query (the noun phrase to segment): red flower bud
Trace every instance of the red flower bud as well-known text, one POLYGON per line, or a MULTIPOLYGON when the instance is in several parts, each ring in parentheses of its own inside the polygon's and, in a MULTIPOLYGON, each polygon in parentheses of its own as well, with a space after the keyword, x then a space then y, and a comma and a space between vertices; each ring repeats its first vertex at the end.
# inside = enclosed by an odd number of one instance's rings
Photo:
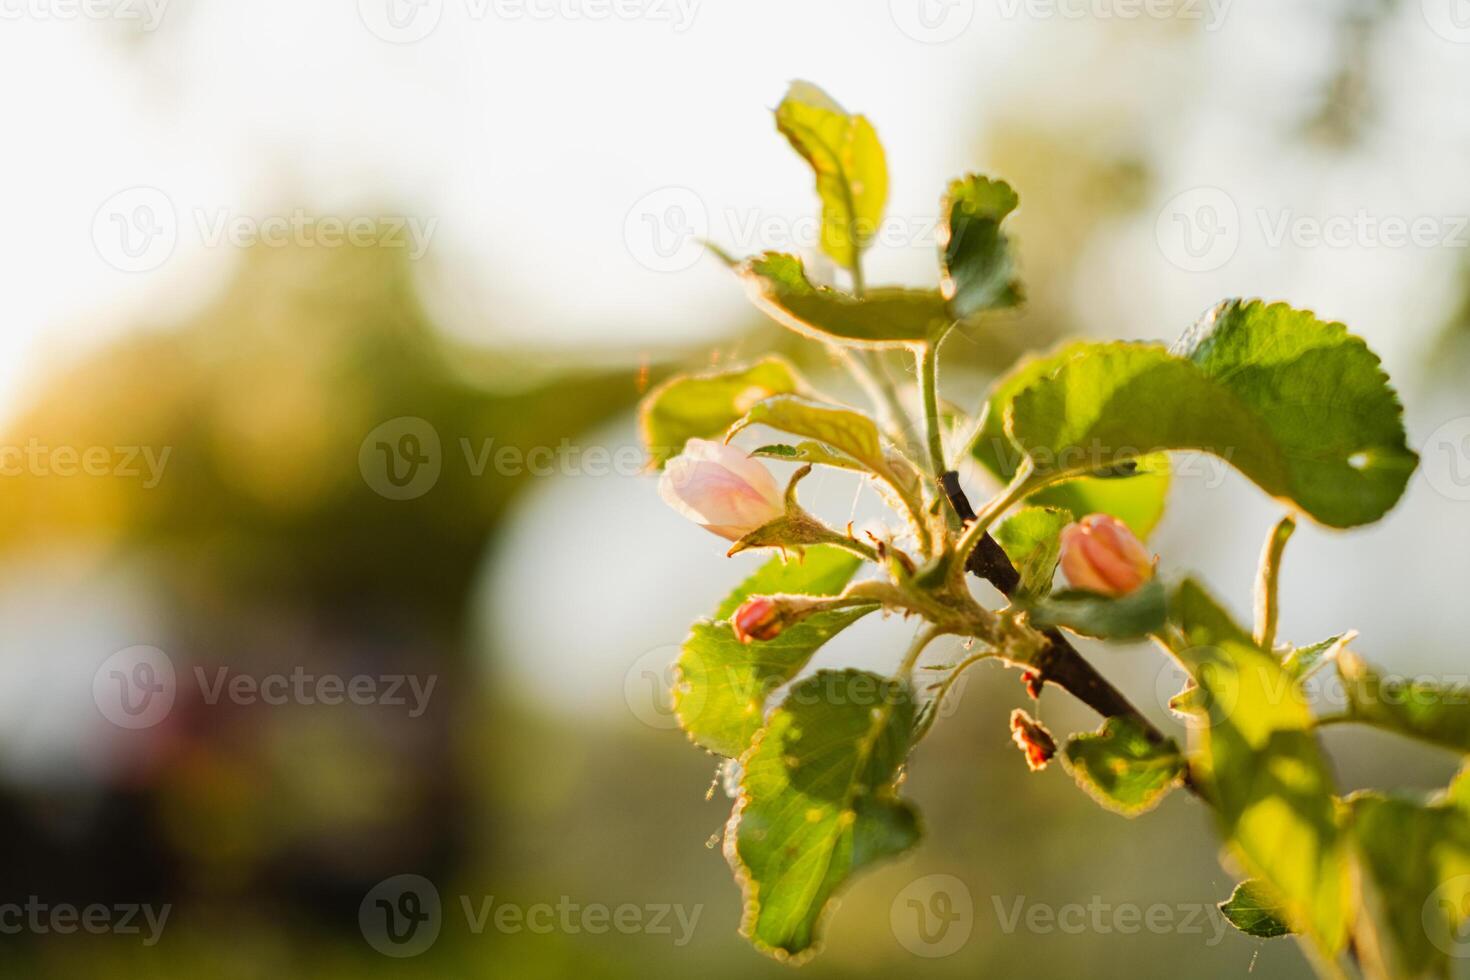
POLYGON ((1116 597, 1131 593, 1151 578, 1154 570, 1154 561, 1142 544, 1126 525, 1108 514, 1091 514, 1064 529, 1061 536, 1061 566, 1069 582, 1076 588, 1116 597))
POLYGON ((777 603, 767 596, 754 596, 745 600, 731 617, 730 622, 736 637, 743 643, 747 644, 755 640, 768 640, 778 636, 784 626, 777 603))
POLYGON ((1038 722, 1033 719, 1023 710, 1015 709, 1011 716, 1010 723, 1013 739, 1026 755, 1028 767, 1031 771, 1039 771, 1045 768, 1056 752, 1056 744, 1050 733, 1038 722))

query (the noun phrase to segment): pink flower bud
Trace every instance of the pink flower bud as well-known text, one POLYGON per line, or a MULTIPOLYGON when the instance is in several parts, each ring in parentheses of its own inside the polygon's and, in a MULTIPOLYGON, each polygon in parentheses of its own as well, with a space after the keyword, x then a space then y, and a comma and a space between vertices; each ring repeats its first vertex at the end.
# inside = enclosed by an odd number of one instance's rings
POLYGON ((746 599, 731 617, 730 622, 736 637, 743 643, 747 644, 755 640, 767 640, 775 638, 781 631, 784 626, 778 606, 771 598, 763 596, 756 596, 746 599))
POLYGON ((1073 587, 1110 596, 1121 596, 1132 592, 1152 577, 1154 570, 1154 561, 1142 544, 1126 525, 1110 515, 1098 513, 1090 515, 1064 529, 1061 536, 1061 567, 1073 587))
POLYGON ((743 451, 722 443, 700 439, 690 439, 681 455, 669 461, 659 481, 659 494, 676 511, 715 534, 733 541, 784 515, 784 497, 772 474, 757 460, 749 458, 743 451))

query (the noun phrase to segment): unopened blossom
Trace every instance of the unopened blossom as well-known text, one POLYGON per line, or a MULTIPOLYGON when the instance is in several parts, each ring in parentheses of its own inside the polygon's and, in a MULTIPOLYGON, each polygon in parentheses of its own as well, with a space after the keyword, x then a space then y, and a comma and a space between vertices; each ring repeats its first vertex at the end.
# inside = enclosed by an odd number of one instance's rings
POLYGON ((784 515, 783 494, 774 477, 764 465, 737 448, 718 442, 701 439, 690 439, 681 454, 668 462, 659 482, 659 492, 665 502, 691 521, 724 538, 736 540, 784 515))
POLYGON ((1143 545, 1126 525, 1112 516, 1098 513, 1090 515, 1064 529, 1061 536, 1061 566, 1070 584, 1077 588, 1114 597, 1129 594, 1153 577, 1155 562, 1143 545))
POLYGON ((765 596, 754 596, 744 601, 731 617, 730 622, 734 633, 741 642, 747 644, 755 640, 768 640, 776 637, 785 625, 779 607, 773 599, 765 596))

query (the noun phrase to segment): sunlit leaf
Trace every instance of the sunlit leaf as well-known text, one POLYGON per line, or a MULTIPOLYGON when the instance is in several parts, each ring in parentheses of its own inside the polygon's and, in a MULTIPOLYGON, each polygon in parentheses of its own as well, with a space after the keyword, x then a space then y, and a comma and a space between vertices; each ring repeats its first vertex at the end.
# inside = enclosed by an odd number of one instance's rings
POLYGON ((747 367, 734 367, 697 375, 681 375, 670 379, 649 392, 640 405, 640 428, 643 441, 653 463, 659 467, 681 452, 686 442, 692 438, 717 439, 756 402, 773 395, 802 391, 804 384, 794 368, 781 357, 769 357, 747 367))
POLYGON ((1282 910, 1280 904, 1266 895, 1266 886, 1260 881, 1252 879, 1240 883, 1227 901, 1219 903, 1218 907, 1226 919, 1237 929, 1249 935, 1261 938, 1274 938, 1292 933, 1291 929, 1281 919, 1282 910))
POLYGON ((1470 812, 1470 765, 1462 769, 1451 782, 1446 792, 1446 801, 1465 810, 1470 812))
POLYGON ((1075 735, 1065 744, 1062 755, 1066 767, 1080 786, 1104 807, 1126 816, 1135 816, 1154 807, 1171 788, 1178 784, 1184 771, 1184 762, 1178 746, 1173 741, 1155 742, 1135 719, 1120 716, 1107 719, 1096 733, 1075 735))
POLYGON ((1336 635, 1325 640, 1305 646, 1292 648, 1283 659, 1283 667, 1293 678, 1300 680, 1310 676, 1324 664, 1337 646, 1355 634, 1347 633, 1336 635))
POLYGON ((836 595, 843 590, 861 565, 861 559, 849 552, 832 546, 820 545, 806 549, 802 560, 784 560, 779 557, 771 558, 727 595, 716 610, 713 619, 726 620, 749 596, 783 594, 836 595))
POLYGON ((871 123, 861 115, 849 115, 829 94, 808 81, 793 82, 775 113, 777 127, 813 169, 822 206, 821 249, 841 266, 851 269, 880 226, 888 194, 888 177, 884 152, 871 123))
POLYGON ((1073 349, 1073 357, 1014 396, 1005 429, 1034 463, 1039 477, 1111 469, 1143 455, 1168 450, 1201 450, 1223 458, 1267 492, 1327 526, 1348 527, 1376 521, 1399 499, 1418 458, 1406 445, 1401 407, 1374 354, 1345 328, 1281 304, 1227 301, 1208 313, 1172 350, 1147 344, 1103 343, 1073 349))
POLYGON ((1357 721, 1443 746, 1470 755, 1470 687, 1440 683, 1431 680, 1384 678, 1352 651, 1344 648, 1337 655, 1336 661, 1346 697, 1348 713, 1357 721))
POLYGON ((1003 221, 1018 205, 1018 196, 1006 182, 970 174, 950 184, 942 209, 945 221, 942 231, 942 273, 940 287, 955 320, 964 319, 982 311, 1013 306, 1020 302, 1021 291, 1009 242, 1001 227, 1003 221))
POLYGON ((1060 553, 1060 533, 1072 519, 1071 513, 1055 508, 1027 507, 1014 513, 997 525, 993 534, 1020 576, 1020 583, 1013 597, 1023 601, 1037 600, 1050 592, 1060 553))
POLYGON ((872 609, 863 608, 822 613, 789 627, 772 640, 741 643, 726 620, 751 595, 790 594, 832 595, 841 592, 862 562, 855 556, 827 545, 808 548, 802 561, 773 558, 726 597, 716 612, 716 620, 696 622, 680 650, 672 704, 681 726, 697 745, 731 758, 741 754, 764 721, 765 703, 773 691, 793 678, 825 642, 872 609))
POLYGON ((784 396, 757 403, 731 427, 728 434, 731 438, 749 425, 762 424, 781 431, 812 438, 840 451, 873 470, 881 469, 887 465, 883 452, 882 440, 876 423, 869 417, 851 410, 819 403, 793 396, 784 396))
POLYGON ((812 440, 806 440, 794 445, 776 444, 759 447, 751 452, 750 456, 804 464, 823 465, 867 473, 867 468, 847 455, 839 453, 820 443, 812 440))
POLYGON ((896 777, 910 747, 916 709, 906 688, 872 673, 824 670, 794 686, 784 704, 774 712, 744 760, 740 796, 726 834, 726 854, 743 888, 746 908, 743 931, 758 948, 784 958, 813 952, 824 914, 837 890, 857 871, 909 849, 921 837, 917 813, 897 795, 896 777))
POLYGON ((1170 465, 1167 455, 1159 454, 1138 459, 1129 468, 1128 474, 1108 477, 1082 477, 1044 488, 1029 495, 1025 502, 1035 505, 1056 507, 1068 511, 1078 520, 1092 513, 1110 514, 1126 524, 1144 541, 1150 535, 1163 515, 1171 480, 1170 465))
MULTIPOLYGON (((1194 579, 1184 579, 1169 597, 1169 620, 1186 647, 1219 645, 1228 642, 1254 646, 1253 637, 1194 579)), ((1168 708, 1180 716, 1195 717, 1204 715, 1208 707, 1206 696, 1191 676, 1182 690, 1169 701, 1168 708)))
POLYGON ((855 346, 886 347, 924 343, 943 334, 952 321, 945 303, 938 291, 887 287, 869 290, 861 300, 828 287, 813 285, 806 277, 802 261, 795 256, 770 252, 740 263, 736 270, 746 284, 752 302, 781 325, 818 340, 855 346))
POLYGON ((886 483, 905 498, 913 499, 919 488, 918 475, 908 463, 885 448, 877 425, 871 418, 856 411, 819 403, 796 396, 777 396, 758 403, 729 429, 730 438, 750 425, 761 424, 783 432, 808 438, 846 455, 886 483))
POLYGON ((1118 640, 1138 640, 1157 632, 1165 625, 1167 612, 1167 593, 1162 583, 1155 579, 1144 584, 1129 594, 1116 598, 1080 590, 1063 590, 1031 603, 1017 603, 1028 609, 1032 624, 1039 628, 1064 627, 1080 634, 1096 638, 1118 640))
POLYGON ((1191 728, 1190 768, 1215 804, 1215 813, 1229 851, 1250 875, 1260 878, 1281 902, 1283 919, 1296 931, 1310 936, 1327 955, 1335 955, 1345 940, 1349 918, 1351 887, 1345 844, 1336 820, 1331 776, 1311 728, 1312 718, 1305 698, 1274 656, 1236 638, 1243 630, 1222 625, 1218 605, 1196 602, 1191 641, 1212 640, 1174 650, 1199 687, 1189 695, 1198 720, 1191 728), (1204 617, 1197 612, 1208 607, 1215 611, 1204 617))
MULTIPOLYGON (((1133 461, 1132 476, 1120 478, 1080 477, 1039 491, 1027 497, 1027 503, 1061 508, 1079 519, 1093 513, 1107 513, 1126 523, 1140 538, 1146 539, 1162 516, 1170 483, 1169 460, 1162 455, 1133 461)), ((1025 359, 994 384, 988 396, 981 425, 971 445, 971 454, 1002 483, 1009 483, 1024 456, 1005 431, 1005 414, 1014 397, 1028 386, 1054 372, 1088 345, 1070 344, 1046 356, 1025 359)))
POLYGON ((1176 587, 1169 601, 1170 620, 1191 646, 1210 646, 1230 642, 1253 646, 1252 635, 1239 625, 1230 613, 1219 604, 1209 592, 1193 579, 1186 578, 1176 587))
POLYGON ((1464 928, 1470 917, 1470 815, 1450 798, 1429 806, 1413 800, 1361 793, 1350 799, 1352 832, 1361 853, 1366 874, 1373 887, 1373 921, 1382 924, 1396 977, 1447 976, 1452 956, 1458 958, 1470 954, 1470 940, 1464 928))

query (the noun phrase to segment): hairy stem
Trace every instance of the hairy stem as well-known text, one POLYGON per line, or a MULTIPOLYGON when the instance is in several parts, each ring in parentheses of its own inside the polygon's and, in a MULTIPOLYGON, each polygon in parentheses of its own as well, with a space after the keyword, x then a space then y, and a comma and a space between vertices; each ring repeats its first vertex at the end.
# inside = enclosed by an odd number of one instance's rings
POLYGON ((1285 548, 1297 525, 1291 515, 1284 515, 1271 529, 1262 551, 1256 588, 1255 605, 1255 632, 1254 639, 1257 645, 1269 652, 1274 648, 1279 618, 1278 590, 1280 570, 1285 548))
POLYGON ((838 533, 834 533, 833 537, 827 540, 826 543, 849 552, 876 564, 882 564, 882 558, 876 549, 850 536, 838 533))
POLYGON ((886 387, 874 372, 872 362, 864 356, 866 352, 854 350, 834 343, 827 345, 829 350, 848 372, 878 410, 881 422, 895 440, 906 437, 903 418, 894 416, 894 411, 901 411, 890 381, 886 387))
POLYGON ((897 445, 907 453, 912 453, 914 448, 910 437, 911 421, 898 393, 898 387, 879 351, 857 350, 855 355, 873 380, 874 390, 878 406, 897 445))
POLYGON ((913 641, 898 669, 894 678, 907 683, 918 660, 924 649, 937 637, 942 634, 942 630, 936 627, 930 627, 920 631, 913 641))
POLYGON ((923 345, 916 353, 918 380, 924 414, 925 434, 931 474, 937 482, 947 470, 944 453, 938 406, 938 388, 937 384, 938 362, 937 344, 931 342, 923 345))
POLYGON ((958 679, 967 669, 975 664, 995 656, 991 650, 986 650, 967 657, 954 666, 940 683, 934 695, 934 710, 937 714, 943 707, 943 702, 958 679))
MULTIPOLYGON (((910 420, 899 396, 897 386, 879 352, 860 349, 852 351, 840 347, 849 369, 868 392, 896 443, 903 451, 911 453, 910 420)), ((866 290, 861 252, 855 250, 854 262, 849 270, 853 295, 861 300, 866 290)))

